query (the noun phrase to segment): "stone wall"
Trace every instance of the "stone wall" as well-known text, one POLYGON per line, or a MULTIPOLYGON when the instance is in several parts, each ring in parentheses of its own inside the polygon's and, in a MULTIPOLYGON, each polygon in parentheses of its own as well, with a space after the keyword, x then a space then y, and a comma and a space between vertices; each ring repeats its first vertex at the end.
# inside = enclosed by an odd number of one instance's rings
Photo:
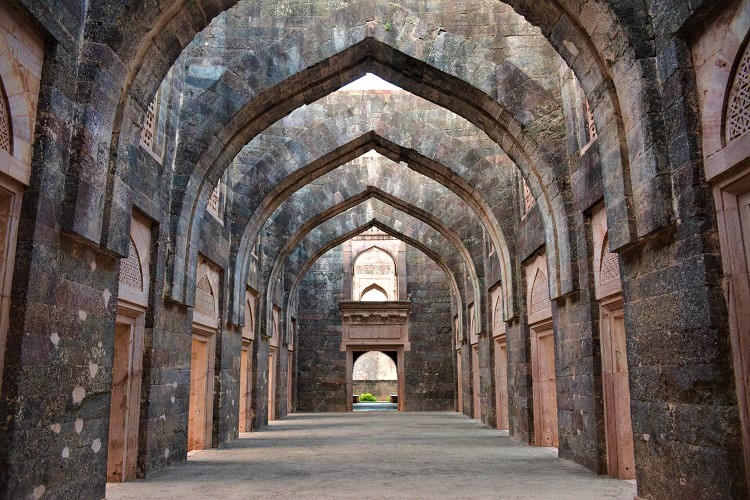
POLYGON ((411 246, 407 246, 407 294, 412 302, 412 308, 409 320, 409 335, 411 350, 405 353, 405 411, 449 411, 453 409, 455 392, 452 355, 452 327, 450 293, 449 285, 444 272, 428 257, 411 246))
POLYGON ((298 307, 299 323, 297 373, 297 411, 325 412, 329 411, 342 412, 347 410, 346 391, 346 353, 339 351, 342 323, 338 305, 343 296, 343 256, 342 247, 338 246, 322 256, 306 274, 300 287, 298 307))

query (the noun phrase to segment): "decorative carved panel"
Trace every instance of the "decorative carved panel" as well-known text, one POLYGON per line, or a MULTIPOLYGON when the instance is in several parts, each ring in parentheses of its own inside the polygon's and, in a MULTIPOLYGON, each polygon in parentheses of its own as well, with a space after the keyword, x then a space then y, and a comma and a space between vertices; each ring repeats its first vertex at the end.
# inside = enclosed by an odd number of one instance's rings
POLYGON ((544 253, 535 256, 531 261, 523 265, 527 283, 526 288, 527 313, 529 325, 533 325, 542 321, 546 321, 552 317, 552 305, 549 290, 547 262, 544 253))
POLYGON ((491 292, 491 298, 493 306, 492 319, 492 335, 495 337, 501 336, 505 334, 506 330, 504 319, 503 302, 503 287, 498 285, 491 292))
POLYGON ((468 325, 469 341, 472 345, 478 343, 479 337, 476 327, 475 317, 476 311, 474 304, 473 303, 468 306, 468 325))
POLYGON ((602 260, 600 275, 600 283, 604 284, 616 279, 619 281, 620 277, 619 263, 617 254, 606 251, 606 245, 605 250, 602 260))
POLYGON ((386 233, 375 227, 372 227, 363 232, 359 235, 353 238, 354 240, 359 241, 377 241, 390 240, 394 238, 386 233))
POLYGON ((204 275, 200 280, 196 286, 195 305, 195 311, 203 315, 211 317, 215 316, 215 308, 216 310, 214 294, 208 276, 204 275))
POLYGON ((606 212, 603 205, 592 212, 592 230, 594 249, 593 267, 595 291, 595 296, 598 300, 615 295, 621 292, 620 273, 618 255, 609 251, 606 212))
POLYGON ((9 154, 13 155, 12 146, 11 117, 4 85, 1 78, 0 80, 0 148, 9 154))
POLYGON ((160 91, 158 91, 152 101, 148 106, 144 120, 141 133, 141 139, 144 146, 153 152, 155 148, 156 132, 158 120, 158 103, 160 95, 160 91))
POLYGON ((281 310, 277 305, 273 305, 271 321, 271 331, 270 346, 278 346, 281 338, 280 324, 281 314, 281 310))
POLYGON ((589 139, 589 143, 590 143, 596 140, 598 136, 593 114, 590 108, 589 101, 584 97, 585 108, 585 112, 587 124, 589 139))
POLYGON ((455 347, 458 351, 461 347, 463 339, 463 335, 461 329, 459 319, 457 314, 453 319, 454 338, 455 342, 455 347))
POLYGON ((220 219, 220 212, 219 214, 221 198, 220 189, 220 184, 217 184, 212 192, 210 197, 208 201, 207 210, 210 214, 214 216, 217 220, 220 219))
POLYGON ((746 48, 738 65, 727 105, 726 130, 727 142, 737 139, 750 131, 750 43, 746 48))
POLYGON ((131 219, 129 250, 127 257, 123 258, 120 263, 118 302, 121 306, 127 303, 127 307, 131 308, 135 305, 139 306, 138 310, 148 307, 149 303, 150 273, 151 243, 151 234, 152 226, 150 221, 135 211, 131 219))
POLYGON ((523 185, 524 199, 525 213, 529 212, 533 206, 535 202, 533 195, 526 181, 522 180, 523 185))
POLYGON ((138 251, 131 237, 129 245, 129 253, 127 258, 122 260, 120 272, 120 282, 139 290, 143 290, 143 274, 138 251))
POLYGON ((409 350, 408 331, 408 316, 410 309, 410 302, 403 302, 373 303, 354 301, 348 301, 339 303, 343 323, 341 351, 345 351, 348 344, 353 344, 359 346, 371 346, 375 347, 385 345, 403 345, 405 349, 409 350))
POLYGON ((532 288, 531 297, 530 310, 532 314, 536 313, 551 306, 549 295, 548 281, 546 275, 540 271, 537 274, 532 288))
POLYGON ((242 329, 242 335, 244 339, 253 340, 255 337, 256 315, 255 311, 257 298, 257 293, 248 289, 246 290, 245 311, 245 323, 242 329))

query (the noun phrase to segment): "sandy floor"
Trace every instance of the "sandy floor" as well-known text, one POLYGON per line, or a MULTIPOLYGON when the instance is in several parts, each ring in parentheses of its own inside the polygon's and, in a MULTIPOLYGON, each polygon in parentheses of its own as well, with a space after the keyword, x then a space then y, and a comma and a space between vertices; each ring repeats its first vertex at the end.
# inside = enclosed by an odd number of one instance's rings
POLYGON ((498 431, 455 413, 356 412, 347 414, 295 414, 272 424, 263 431, 247 434, 219 449, 202 451, 185 463, 154 473, 149 479, 108 486, 107 497, 114 499, 263 498, 476 498, 612 498, 633 499, 636 487, 630 483, 596 475, 578 465, 557 458, 553 451, 519 444, 498 431))

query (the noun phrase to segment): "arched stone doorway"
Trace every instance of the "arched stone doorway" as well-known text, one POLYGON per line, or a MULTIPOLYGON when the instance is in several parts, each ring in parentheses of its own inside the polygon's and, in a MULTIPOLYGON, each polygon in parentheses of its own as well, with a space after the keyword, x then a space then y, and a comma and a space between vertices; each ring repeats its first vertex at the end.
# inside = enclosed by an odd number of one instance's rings
POLYGON ((356 351, 353 354, 353 370, 352 379, 354 396, 353 400, 354 410, 391 410, 398 409, 398 398, 400 381, 398 375, 399 371, 397 366, 398 356, 398 351, 370 351, 366 352, 356 351), (367 399, 362 395, 372 396, 367 399))

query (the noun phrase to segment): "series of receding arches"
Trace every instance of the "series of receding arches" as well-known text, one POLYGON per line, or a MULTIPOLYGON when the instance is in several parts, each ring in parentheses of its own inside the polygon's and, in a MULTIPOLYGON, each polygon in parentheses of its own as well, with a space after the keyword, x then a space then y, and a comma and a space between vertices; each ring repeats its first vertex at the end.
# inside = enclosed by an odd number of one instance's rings
MULTIPOLYGON (((21 89, 17 58, 0 36, 0 171, 13 182, 10 269, 15 261, 16 285, 3 282, 3 325, 12 359, 3 375, 9 441, 34 448, 17 417, 31 400, 22 390, 40 382, 21 363, 38 350, 23 336, 36 327, 42 340, 50 335, 34 317, 55 318, 57 307, 76 311, 62 323, 80 330, 87 363, 111 371, 115 315, 131 318, 139 342, 152 349, 143 368, 149 388, 173 392, 171 404, 198 398, 192 377, 186 395, 179 393, 190 361, 190 340, 173 340, 184 329, 213 358, 202 368, 203 400, 217 387, 216 405, 204 408, 200 434, 185 439, 208 447, 235 437, 238 427, 256 427, 291 409, 293 361, 298 292, 306 272, 329 250, 373 227, 422 251, 440 266, 450 283, 456 349, 466 344, 476 358, 460 353, 473 379, 463 381, 465 410, 493 424, 501 412, 478 397, 509 401, 510 432, 530 443, 539 435, 531 388, 540 372, 533 358, 553 327, 561 414, 560 454, 601 472, 607 467, 606 440, 595 421, 604 409, 575 401, 599 394, 575 387, 578 375, 595 387, 603 365, 594 347, 600 322, 627 327, 634 435, 650 436, 673 420, 688 421, 689 404, 744 436, 743 444, 716 444, 673 435, 674 449, 646 438, 633 444, 643 495, 679 491, 657 481, 698 484, 697 476, 673 471, 685 447, 716 451, 718 468, 750 455, 746 386, 732 382, 749 368, 740 354, 746 343, 743 259, 730 241, 744 222, 724 215, 743 203, 747 137, 742 125, 748 106, 738 95, 747 75, 747 1, 726 8, 725 65, 709 72, 697 56, 712 43, 687 33, 702 18, 721 25, 712 6, 701 7, 667 29, 662 9, 639 9, 604 1, 476 0, 471 19, 477 31, 462 31, 453 10, 434 5, 428 16, 417 1, 393 4, 355 0, 330 12, 285 17, 300 1, 184 0, 166 3, 95 1, 76 14, 23 0, 18 2, 43 29, 44 66, 39 65, 39 89, 21 89), (716 348, 705 360, 665 362, 649 355, 648 325, 691 346, 688 332, 702 331, 716 348), (338 89, 370 72, 404 89, 366 95, 338 89), (479 372, 479 355, 493 366, 503 348, 506 364, 524 375, 510 377, 504 394, 494 373, 479 372), (54 263, 54 276, 74 290, 27 292, 43 279, 44 258, 54 263), (229 361, 250 348, 257 364, 242 376, 229 361), (595 140, 577 145, 570 121, 584 120, 595 140), (241 426, 228 408, 235 397, 254 409, 241 426), (711 381, 680 371, 686 363, 716 374, 711 381), (161 142, 158 153, 143 141, 144 121, 161 142), (20 259, 13 261, 19 217, 29 222, 20 234, 20 259), (567 90, 581 94, 586 108, 573 109, 567 90), (36 114, 36 101, 17 97, 36 90, 45 108, 36 114), (661 299, 670 313, 661 317, 654 309, 661 299), (728 307, 719 288, 729 282, 728 307), (686 388, 670 381, 692 377, 686 388), (695 311, 715 311, 718 320, 695 311), (735 364, 725 363, 733 347, 735 364), (526 188, 534 203, 523 203, 526 188)), ((183 432, 185 411, 152 398, 141 411, 167 422, 143 440, 159 444, 138 455, 139 471, 152 471, 182 458, 168 436, 183 432)), ((86 413, 80 404, 109 394, 93 374, 88 381, 73 374, 59 394, 40 395, 34 404, 65 408, 70 422, 102 419, 108 409, 86 413)), ((17 477, 24 464, 4 455, 10 491, 28 494, 29 485, 17 477)), ((704 492, 731 495, 745 490, 736 478, 695 487, 704 492)), ((382 285, 361 289, 359 299, 391 297, 382 285)), ((31 481, 60 492, 65 479, 45 481, 37 475, 31 481)), ((688 463, 698 463, 704 455, 695 450, 688 463)), ((52 418, 39 429, 64 425, 52 418)))

